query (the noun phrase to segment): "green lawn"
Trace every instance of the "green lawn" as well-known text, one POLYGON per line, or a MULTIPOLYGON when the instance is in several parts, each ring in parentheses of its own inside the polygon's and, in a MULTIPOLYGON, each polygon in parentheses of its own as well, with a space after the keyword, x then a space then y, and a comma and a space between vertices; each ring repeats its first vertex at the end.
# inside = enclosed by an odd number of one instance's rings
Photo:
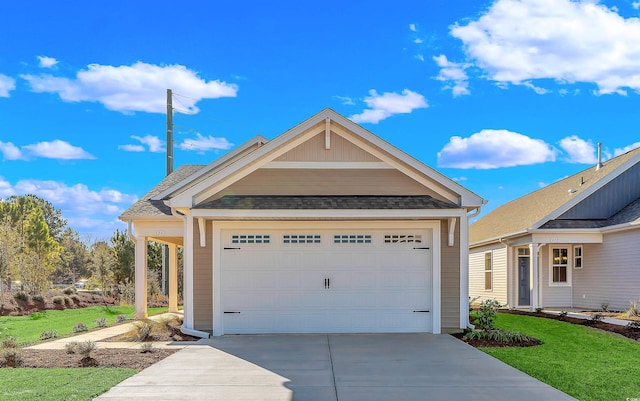
POLYGON ((0 369, 0 400, 14 401, 23 400, 53 401, 66 400, 89 400, 105 392, 125 379, 137 373, 136 369, 113 368, 57 368, 43 369, 21 368, 15 369, 0 369))
MULTIPOLYGON (((47 310, 24 316, 4 316, 0 317, 0 339, 10 336, 15 337, 19 343, 24 344, 39 341, 40 335, 43 331, 57 330, 59 338, 73 334, 72 328, 79 322, 85 323, 91 329, 97 328, 94 322, 97 318, 105 317, 108 321, 108 325, 114 324, 118 315, 123 314, 131 317, 135 308, 132 306, 95 306, 86 308, 58 310, 47 310)), ((155 314, 165 312, 168 308, 148 308, 149 314, 155 314)))
POLYGON ((545 344, 536 347, 522 348, 517 347, 501 348, 480 348, 486 353, 582 401, 614 401, 640 398, 640 343, 615 335, 585 327, 555 320, 518 315, 499 313, 496 322, 496 327, 520 332, 541 339, 545 344))

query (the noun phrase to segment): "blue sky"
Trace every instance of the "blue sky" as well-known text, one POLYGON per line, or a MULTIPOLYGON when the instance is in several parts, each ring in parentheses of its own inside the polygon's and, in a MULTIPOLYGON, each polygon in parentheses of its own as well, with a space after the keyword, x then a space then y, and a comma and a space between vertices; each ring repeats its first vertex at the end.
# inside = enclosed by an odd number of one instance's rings
POLYGON ((271 1, 217 2, 113 1, 99 5, 94 2, 9 2, 3 5, 0 48, 0 198, 32 192, 53 202, 77 231, 94 238, 108 238, 115 229, 125 227, 116 217, 163 178, 165 171, 165 89, 174 89, 175 164, 206 164, 259 133, 270 139, 328 106, 489 200, 482 213, 596 163, 596 142, 602 142, 606 159, 640 145, 640 1, 501 0, 489 1, 447 0, 342 2, 271 1))

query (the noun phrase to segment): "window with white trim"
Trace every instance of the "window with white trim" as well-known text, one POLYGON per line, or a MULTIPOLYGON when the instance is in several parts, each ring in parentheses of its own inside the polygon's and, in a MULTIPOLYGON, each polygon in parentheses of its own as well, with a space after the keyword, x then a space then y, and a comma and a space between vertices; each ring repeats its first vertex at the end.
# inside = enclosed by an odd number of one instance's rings
POLYGON ((569 284, 568 276, 569 258, 569 248, 565 247, 557 247, 551 249, 552 255, 550 268, 551 270, 550 275, 551 280, 549 281, 553 284, 569 284))
POLYGON ((368 234, 335 234, 333 239, 334 244, 368 244, 372 243, 372 236, 368 234))
POLYGON ((573 251, 573 268, 576 269, 582 269, 583 267, 583 249, 582 245, 578 245, 580 246, 574 246, 573 251))
POLYGON ((422 235, 406 234, 388 234, 384 236, 384 243, 422 243, 422 235))
POLYGON ((231 235, 231 244, 270 244, 270 235, 266 235, 244 234, 231 235))
POLYGON ((283 244, 317 244, 321 243, 321 235, 296 234, 284 234, 283 237, 283 244))
POLYGON ((484 260, 485 262, 485 290, 492 290, 493 274, 492 254, 491 252, 487 252, 486 251, 484 260))

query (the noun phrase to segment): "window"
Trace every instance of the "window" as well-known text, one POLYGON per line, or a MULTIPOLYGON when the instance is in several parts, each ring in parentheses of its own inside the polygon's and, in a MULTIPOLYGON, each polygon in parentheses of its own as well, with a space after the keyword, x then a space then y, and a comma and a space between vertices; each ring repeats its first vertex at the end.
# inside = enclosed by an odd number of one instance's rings
POLYGON ((270 235, 231 235, 231 244, 270 244, 270 235))
POLYGON ((569 248, 552 248, 551 273, 551 283, 558 284, 569 284, 568 277, 569 253, 569 248))
POLYGON ((372 241, 372 235, 353 234, 348 235, 334 235, 334 244, 370 244, 372 241))
POLYGON ((573 253, 573 257, 574 261, 573 268, 576 269, 582 269, 583 265, 583 248, 580 244, 580 246, 574 246, 573 253))
POLYGON ((492 290, 492 277, 493 273, 492 258, 492 254, 491 252, 487 252, 486 254, 485 252, 485 290, 492 290))
POLYGON ((422 235, 414 235, 410 234, 406 235, 394 235, 388 234, 384 236, 384 243, 422 243, 422 235))
POLYGON ((321 242, 321 235, 293 234, 287 234, 283 236, 283 244, 317 244, 321 242))

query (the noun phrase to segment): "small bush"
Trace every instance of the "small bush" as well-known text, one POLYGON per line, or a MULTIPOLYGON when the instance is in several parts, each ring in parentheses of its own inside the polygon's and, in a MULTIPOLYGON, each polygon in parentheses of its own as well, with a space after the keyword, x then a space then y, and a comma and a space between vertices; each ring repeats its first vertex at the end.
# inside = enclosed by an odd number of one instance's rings
POLYGON ((32 296, 32 300, 36 302, 44 302, 44 298, 43 295, 39 294, 37 294, 32 296))
POLYGON ((16 339, 14 338, 16 337, 8 336, 2 340, 1 347, 3 349, 11 349, 18 348, 18 344, 16 339))
POLYGON ((57 330, 54 329, 54 330, 43 331, 40 336, 40 340, 44 340, 56 338, 58 337, 58 333, 57 330))
POLYGON ((89 358, 92 351, 93 351, 97 349, 97 343, 91 340, 87 340, 82 342, 78 342, 74 349, 75 353, 82 355, 85 358, 89 358))
POLYGON ((135 335, 138 341, 142 342, 148 340, 151 334, 156 323, 154 321, 147 319, 143 320, 137 321, 134 324, 134 329, 135 335))
POLYGON ((630 305, 620 316, 620 317, 625 318, 636 317, 640 317, 640 307, 637 301, 630 301, 630 305))
POLYGON ((21 350, 17 348, 10 348, 6 349, 3 349, 0 353, 2 359, 7 367, 17 367, 21 365, 22 359, 21 350))
POLYGON ((79 322, 73 328, 73 332, 75 333, 88 331, 88 327, 85 323, 79 322))
POLYGON ((561 311, 559 314, 560 317, 562 318, 567 317, 568 313, 567 311, 561 311))
POLYGON ((79 303, 81 300, 78 294, 73 294, 68 297, 74 302, 77 303, 79 303))
POLYGON ((601 313, 595 313, 591 315, 588 321, 588 323, 593 324, 603 321, 604 317, 605 316, 601 313))
POLYGON ((62 296, 55 296, 52 298, 52 302, 57 305, 62 305, 64 302, 64 300, 62 296))
POLYGON ((70 297, 66 296, 64 296, 63 299, 65 305, 69 306, 73 304, 73 303, 70 297))
POLYGON ((107 319, 103 317, 97 319, 93 322, 95 323, 97 327, 102 327, 100 328, 107 327, 107 319))
POLYGON ((627 325, 628 328, 636 329, 640 329, 640 321, 636 321, 638 320, 634 321, 630 321, 627 325))
POLYGON ((537 341, 537 339, 518 332, 514 332, 505 330, 474 330, 466 334, 463 338, 465 340, 479 340, 483 339, 506 343, 522 343, 534 341, 537 341))
POLYGON ((76 288, 72 286, 70 286, 65 288, 64 288, 62 292, 66 295, 70 295, 78 293, 77 292, 76 288))
POLYGON ((601 303, 601 310, 604 312, 608 312, 609 302, 607 301, 605 301, 601 303))
POLYGON ((538 314, 539 313, 543 311, 543 308, 541 307, 536 307, 535 310, 538 314))
POLYGON ((122 314, 121 314, 116 317, 116 322, 118 323, 122 323, 126 321, 128 319, 126 315, 122 314))
POLYGON ((480 303, 480 307, 478 313, 476 321, 477 324, 486 330, 491 330, 494 328, 494 324, 497 311, 501 306, 499 302, 495 300, 486 300, 480 303))
POLYGON ((141 349, 141 353, 152 353, 154 350, 153 343, 149 342, 142 344, 140 348, 141 349))
POLYGON ((18 300, 27 301, 29 300, 29 296, 26 292, 22 291, 18 291, 14 296, 14 298, 18 300))
POLYGON ((79 343, 78 341, 73 341, 65 344, 65 349, 68 354, 74 354, 76 353, 76 349, 79 343))

